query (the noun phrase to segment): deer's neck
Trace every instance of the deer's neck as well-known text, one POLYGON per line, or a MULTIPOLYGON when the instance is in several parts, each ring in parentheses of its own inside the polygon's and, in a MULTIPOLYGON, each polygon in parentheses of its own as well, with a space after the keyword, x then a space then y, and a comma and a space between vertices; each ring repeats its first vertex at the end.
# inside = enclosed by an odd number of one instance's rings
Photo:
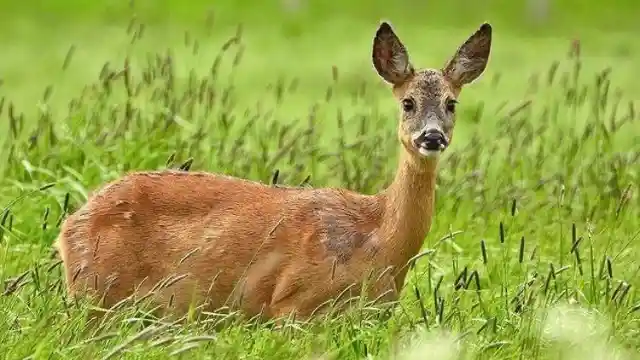
POLYGON ((386 266, 392 265, 397 275, 397 281, 399 286, 404 280, 407 268, 406 263, 419 252, 425 238, 430 229, 432 221, 434 206, 437 163, 437 159, 430 159, 425 163, 419 163, 403 150, 400 156, 400 161, 396 175, 393 181, 385 191, 380 195, 384 197, 384 210, 382 223, 378 233, 381 243, 381 251, 386 261, 386 266))

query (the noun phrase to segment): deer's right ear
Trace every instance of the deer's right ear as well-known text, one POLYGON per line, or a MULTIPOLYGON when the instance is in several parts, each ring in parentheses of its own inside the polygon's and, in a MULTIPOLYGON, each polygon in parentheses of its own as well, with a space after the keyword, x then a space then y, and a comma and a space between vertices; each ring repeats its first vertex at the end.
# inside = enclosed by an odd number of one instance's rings
POLYGON ((446 66, 443 71, 448 80, 452 82, 454 86, 459 87, 471 83, 482 74, 486 67, 489 59, 492 40, 492 28, 490 24, 484 22, 477 31, 466 40, 446 66))
POLYGON ((389 83, 395 85, 400 85, 406 81, 414 72, 413 66, 410 64, 408 53, 405 47, 387 22, 382 22, 379 27, 375 35, 373 46, 372 58, 375 69, 382 78, 389 83))

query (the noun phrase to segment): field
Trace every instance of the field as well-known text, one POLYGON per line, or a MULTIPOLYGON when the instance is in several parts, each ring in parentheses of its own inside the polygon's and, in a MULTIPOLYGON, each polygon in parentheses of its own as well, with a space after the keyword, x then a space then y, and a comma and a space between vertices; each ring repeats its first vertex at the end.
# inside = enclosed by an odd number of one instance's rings
POLYGON ((542 9, 542 1, 407 1, 352 1, 341 5, 313 0, 266 2, 252 1, 110 1, 99 5, 73 0, 32 4, 2 1, 0 75, 0 349, 2 359, 237 359, 640 359, 640 109, 640 84, 636 77, 640 56, 637 1, 559 0, 542 9), (390 314, 370 307, 309 323, 259 324, 232 316, 192 317, 179 324, 160 319, 143 323, 144 308, 124 306, 113 319, 97 327, 86 327, 87 304, 65 298, 61 266, 50 250, 64 216, 81 205, 93 189, 132 170, 174 168, 219 172, 269 183, 277 170, 279 184, 344 187, 366 193, 377 193, 391 181, 398 160, 397 105, 371 65, 371 42, 380 19, 389 19, 418 67, 440 67, 483 20, 493 23, 494 41, 488 68, 480 79, 461 92, 454 141, 440 162, 435 221, 422 249, 427 252, 410 271, 400 302, 390 314))

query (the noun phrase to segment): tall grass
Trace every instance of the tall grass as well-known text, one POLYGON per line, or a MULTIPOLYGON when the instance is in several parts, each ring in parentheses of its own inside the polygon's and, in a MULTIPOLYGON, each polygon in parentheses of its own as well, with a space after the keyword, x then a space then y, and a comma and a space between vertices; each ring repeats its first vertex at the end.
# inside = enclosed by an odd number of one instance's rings
MULTIPOLYGON (((441 162, 438 183, 435 224, 424 245, 429 251, 412 266, 400 303, 391 312, 370 307, 305 323, 291 319, 282 324, 249 322, 230 314, 189 315, 183 322, 149 318, 144 307, 122 305, 112 319, 91 328, 84 319, 90 305, 65 297, 60 264, 49 250, 63 218, 81 204, 92 189, 131 170, 173 168, 215 171, 266 182, 296 186, 341 186, 367 193, 377 192, 392 179, 397 157, 395 108, 381 107, 366 81, 343 81, 338 67, 332 70, 332 83, 322 101, 309 104, 308 117, 285 119, 279 110, 296 89, 297 79, 275 79, 270 91, 248 108, 242 106, 232 80, 243 55, 242 32, 230 36, 207 72, 192 71, 186 79, 175 75, 182 51, 170 50, 105 64, 101 72, 66 104, 48 102, 54 85, 44 90, 36 119, 30 119, 12 104, 9 94, 0 99, 0 116, 10 124, 3 151, 0 226, 0 277, 3 283, 0 299, 0 352, 6 359, 77 358, 87 359, 234 358, 278 359, 282 358, 347 359, 375 358, 564 359, 568 357, 638 359, 640 307, 638 289, 640 220, 640 142, 636 141, 639 117, 632 101, 609 81, 610 68, 596 74, 583 74, 578 45, 545 73, 531 75, 528 93, 494 108, 480 102, 458 115, 457 128, 468 128, 469 138, 458 137, 441 162)), ((142 35, 142 25, 133 21, 128 30, 134 44, 142 35)), ((197 52, 197 40, 186 35, 185 46, 197 52)), ((501 77, 480 79, 499 88, 501 77)), ((73 63, 73 48, 63 66, 73 63)))

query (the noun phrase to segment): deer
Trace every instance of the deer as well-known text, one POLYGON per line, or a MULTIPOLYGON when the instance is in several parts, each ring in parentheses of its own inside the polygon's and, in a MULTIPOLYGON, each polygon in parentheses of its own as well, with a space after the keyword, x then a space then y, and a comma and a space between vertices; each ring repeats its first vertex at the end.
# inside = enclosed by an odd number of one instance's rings
POLYGON ((308 319, 322 313, 322 307, 346 292, 358 291, 367 300, 398 301, 411 259, 419 254, 432 225, 438 165, 443 153, 452 143, 458 99, 463 87, 473 82, 484 72, 489 59, 492 36, 492 26, 485 22, 463 43, 443 67, 418 69, 410 61, 408 51, 387 21, 381 21, 373 38, 372 61, 377 74, 386 82, 398 104, 397 138, 400 148, 396 173, 389 185, 374 194, 364 194, 338 187, 277 187, 238 177, 201 171, 160 170, 132 171, 98 189, 75 211, 66 217, 54 245, 62 261, 67 294, 74 297, 87 296, 104 308, 112 307, 127 299, 147 296, 163 313, 184 314, 194 307, 211 311, 225 307, 235 309, 248 316, 273 319, 291 316, 308 319))

